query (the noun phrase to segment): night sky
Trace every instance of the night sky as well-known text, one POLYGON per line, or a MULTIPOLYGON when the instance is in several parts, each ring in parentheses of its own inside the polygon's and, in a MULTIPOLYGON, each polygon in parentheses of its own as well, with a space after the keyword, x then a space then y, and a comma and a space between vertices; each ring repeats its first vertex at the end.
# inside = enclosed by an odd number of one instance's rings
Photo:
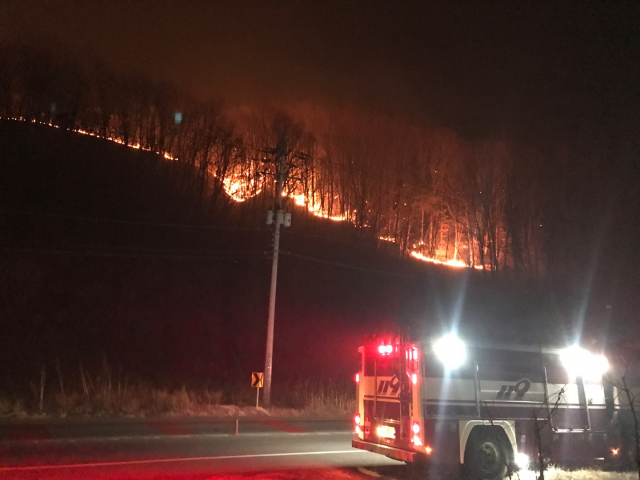
POLYGON ((640 7, 638 2, 484 2, 411 2, 347 1, 342 2, 132 1, 5 1, 0 4, 0 38, 23 38, 38 44, 55 45, 78 56, 93 55, 126 72, 136 69, 186 88, 201 97, 220 97, 232 104, 312 102, 355 103, 368 109, 450 127, 466 137, 514 137, 542 148, 568 145, 580 149, 606 148, 611 142, 630 143, 638 130, 638 88, 640 77, 640 7))
MULTIPOLYGON (((635 298, 640 281, 640 253, 635 246, 640 240, 640 186, 636 180, 640 171, 640 4, 636 2, 519 2, 273 1, 103 1, 5 1, 0 4, 0 42, 14 41, 30 43, 81 59, 98 59, 125 76, 137 72, 172 83, 202 99, 220 98, 230 105, 293 107, 297 104, 349 105, 422 124, 448 127, 468 140, 503 140, 530 149, 543 167, 548 196, 552 200, 548 215, 576 230, 576 211, 583 217, 585 235, 571 247, 587 251, 591 270, 604 266, 611 270, 600 275, 608 289, 625 288, 617 297, 635 298), (565 157, 570 159, 564 170, 564 187, 554 188, 558 163, 565 157), (575 196, 575 210, 562 210, 568 203, 557 198, 575 196)), ((582 283, 584 275, 573 272, 582 283)))

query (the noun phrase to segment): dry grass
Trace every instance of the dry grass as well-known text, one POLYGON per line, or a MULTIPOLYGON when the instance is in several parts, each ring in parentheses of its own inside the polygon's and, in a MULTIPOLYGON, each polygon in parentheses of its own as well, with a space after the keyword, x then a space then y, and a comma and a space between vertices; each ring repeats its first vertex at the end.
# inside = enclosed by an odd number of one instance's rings
POLYGON ((309 414, 316 415, 324 415, 347 416, 352 415, 355 410, 355 388, 352 383, 347 382, 343 383, 330 381, 321 383, 303 382, 295 384, 285 389, 285 392, 290 392, 289 398, 285 398, 281 404, 302 410, 309 414))
POLYGON ((37 379, 29 383, 30 394, 16 395, 12 398, 0 396, 0 416, 18 418, 53 416, 59 417, 76 416, 160 416, 165 415, 198 416, 243 416, 264 414, 290 416, 310 415, 315 416, 351 416, 355 407, 353 384, 329 382, 321 383, 300 382, 295 384, 274 388, 274 408, 269 411, 255 408, 255 389, 251 389, 248 384, 244 387, 220 389, 202 388, 159 388, 141 380, 133 381, 120 374, 115 374, 104 361, 101 372, 92 375, 81 366, 74 378, 64 378, 58 367, 48 375, 44 367, 37 379))

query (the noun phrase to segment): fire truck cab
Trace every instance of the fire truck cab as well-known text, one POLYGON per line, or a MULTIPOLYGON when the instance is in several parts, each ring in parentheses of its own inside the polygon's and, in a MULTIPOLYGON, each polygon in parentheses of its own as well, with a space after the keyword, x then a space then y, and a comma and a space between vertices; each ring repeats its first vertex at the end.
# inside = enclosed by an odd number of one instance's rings
POLYGON ((368 337, 359 349, 360 367, 356 375, 357 409, 354 419, 353 447, 384 455, 397 460, 425 466, 443 465, 463 468, 468 478, 497 479, 528 466, 531 461, 543 458, 558 463, 578 463, 588 458, 605 457, 613 439, 609 427, 614 406, 612 388, 607 388, 602 377, 609 366, 606 358, 575 346, 563 349, 491 345, 471 345, 450 333, 439 338, 417 343, 402 337, 380 336, 368 337))

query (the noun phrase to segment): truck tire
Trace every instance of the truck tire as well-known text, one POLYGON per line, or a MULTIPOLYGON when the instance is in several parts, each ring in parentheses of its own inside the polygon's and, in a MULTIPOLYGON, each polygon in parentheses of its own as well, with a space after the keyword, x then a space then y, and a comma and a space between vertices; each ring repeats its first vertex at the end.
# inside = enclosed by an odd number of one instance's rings
POLYGON ((507 465, 513 465, 513 450, 503 429, 499 427, 477 427, 473 429, 465 447, 464 468, 468 478, 475 480, 502 480, 507 474, 508 469, 507 465))

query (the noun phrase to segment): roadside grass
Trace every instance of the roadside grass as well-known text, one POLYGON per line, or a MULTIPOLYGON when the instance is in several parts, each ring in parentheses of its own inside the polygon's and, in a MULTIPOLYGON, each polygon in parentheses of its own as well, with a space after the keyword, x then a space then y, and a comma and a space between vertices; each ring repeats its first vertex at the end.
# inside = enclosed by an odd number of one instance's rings
POLYGON ((159 387, 138 379, 133 380, 120 374, 116 374, 104 363, 99 373, 92 375, 81 366, 75 376, 64 378, 59 369, 47 379, 47 370, 43 367, 38 378, 19 394, 0 393, 0 417, 9 418, 88 416, 122 416, 129 417, 168 416, 238 416, 261 415, 297 416, 350 416, 355 406, 353 382, 298 382, 274 386, 273 409, 256 408, 256 390, 247 385, 223 385, 197 388, 182 386, 175 388, 159 387))
POLYGON ((290 384, 279 389, 279 393, 274 399, 276 404, 286 407, 301 410, 309 414, 339 416, 351 416, 355 411, 355 387, 353 383, 348 381, 338 382, 334 381, 320 382, 303 381, 290 384))
MULTIPOLYGON (((554 467, 550 467, 545 473, 545 480, 638 480, 638 472, 612 472, 589 469, 573 470, 564 470, 554 467)), ((539 474, 533 471, 519 472, 519 480, 536 480, 539 474)), ((514 480, 518 479, 518 475, 514 475, 514 480)))

